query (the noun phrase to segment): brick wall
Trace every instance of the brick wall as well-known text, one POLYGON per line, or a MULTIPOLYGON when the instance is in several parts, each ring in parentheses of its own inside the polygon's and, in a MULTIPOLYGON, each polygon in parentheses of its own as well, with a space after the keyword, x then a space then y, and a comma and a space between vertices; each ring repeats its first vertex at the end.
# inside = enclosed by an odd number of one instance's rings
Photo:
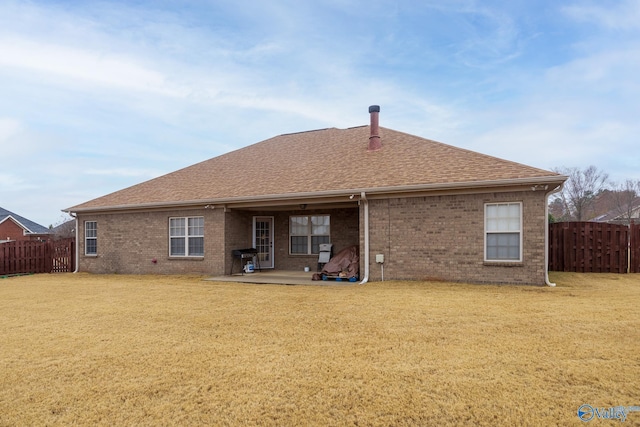
POLYGON ((86 215, 79 215, 79 270, 94 273, 148 274, 208 274, 215 275, 224 273, 224 232, 224 212, 220 210, 199 209, 201 210, 177 210, 173 211, 86 215), (168 222, 170 217, 184 217, 187 216, 203 216, 205 229, 205 257, 182 258, 169 256, 168 222), (84 256, 84 221, 97 221, 97 256, 84 256))
MULTIPOLYGON (((331 214, 331 239, 336 252, 350 245, 358 244, 358 208, 347 209, 283 211, 246 211, 230 209, 226 212, 222 209, 178 210, 172 211, 89 215, 79 215, 80 271, 96 273, 149 274, 198 274, 217 275, 230 274, 233 260, 232 250, 252 247, 253 216, 269 216, 274 218, 274 252, 275 268, 285 270, 302 270, 307 265, 314 271, 317 264, 318 255, 289 255, 289 215, 331 214), (169 257, 168 221, 170 217, 182 217, 187 216, 203 216, 205 228, 205 256, 189 258, 169 257), (84 221, 98 221, 98 256, 84 256, 84 221)), ((234 272, 241 271, 236 260, 234 272)))
POLYGON ((370 200, 370 281, 381 280, 381 268, 375 261, 375 254, 385 254, 384 270, 385 280, 398 279, 408 279, 421 280, 428 279, 473 282, 502 283, 544 284, 544 254, 545 198, 543 192, 523 192, 402 198, 394 198, 383 200, 370 200), (484 204, 501 202, 523 202, 523 261, 518 263, 497 263, 484 262, 484 204))
POLYGON ((40 234, 36 233, 32 234, 25 234, 25 230, 19 225, 11 218, 6 218, 0 225, 0 241, 4 240, 17 241, 45 241, 49 240, 52 236, 48 234, 40 234))
POLYGON ((31 238, 24 235, 24 229, 17 224, 11 219, 8 219, 1 223, 0 224, 0 240, 28 240, 31 238))
MULTIPOLYGON (((543 192, 521 192, 439 196, 370 200, 370 281, 381 280, 381 266, 375 262, 375 254, 385 255, 384 271, 385 280, 398 279, 424 280, 429 279, 471 282, 544 284, 544 256, 545 198, 543 192), (501 202, 523 202, 523 261, 516 263, 484 263, 484 204, 501 202)), ((274 218, 274 257, 276 269, 301 271, 305 266, 316 269, 318 255, 289 255, 289 216, 296 215, 329 214, 331 218, 331 239, 335 253, 348 246, 359 243, 361 251, 361 277, 364 273, 364 231, 359 222, 363 223, 363 207, 322 210, 311 209, 292 211, 250 211, 214 209, 203 209, 91 215, 79 215, 80 271, 99 273, 174 274, 197 274, 218 275, 229 274, 232 261, 231 250, 252 246, 253 216, 270 216, 274 218), (168 217, 205 216, 205 256, 201 258, 168 257, 168 217), (84 256, 84 221, 98 221, 98 256, 84 256)))

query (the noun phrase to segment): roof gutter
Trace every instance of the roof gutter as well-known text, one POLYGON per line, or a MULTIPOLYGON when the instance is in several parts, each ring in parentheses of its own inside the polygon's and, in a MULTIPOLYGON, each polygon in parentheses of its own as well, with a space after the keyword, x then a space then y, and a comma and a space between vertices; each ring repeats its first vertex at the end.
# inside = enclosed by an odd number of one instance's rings
POLYGON ((370 250, 369 235, 369 203, 364 190, 361 194, 360 200, 364 202, 364 266, 364 278, 359 284, 363 285, 367 283, 369 279, 369 254, 370 250))
POLYGON ((302 200, 320 200, 335 197, 342 197, 360 193, 363 194, 367 193, 369 198, 373 196, 419 192, 430 192, 450 190, 459 191, 518 186, 526 186, 545 183, 556 183, 560 184, 568 177, 562 176, 546 176, 530 178, 520 178, 505 180, 493 180, 466 182, 406 185, 398 186, 334 190, 266 195, 230 198, 204 199, 183 201, 163 201, 99 207, 71 208, 63 210, 68 213, 75 212, 79 213, 88 212, 103 212, 174 207, 193 207, 201 205, 231 205, 236 204, 241 205, 260 204, 266 202, 286 203, 287 202, 298 203, 302 200))
POLYGON ((544 259, 545 267, 545 284, 550 287, 555 287, 557 284, 550 282, 549 275, 549 216, 549 196, 554 193, 563 190, 564 182, 558 186, 545 193, 545 216, 544 220, 545 224, 545 261, 544 259))

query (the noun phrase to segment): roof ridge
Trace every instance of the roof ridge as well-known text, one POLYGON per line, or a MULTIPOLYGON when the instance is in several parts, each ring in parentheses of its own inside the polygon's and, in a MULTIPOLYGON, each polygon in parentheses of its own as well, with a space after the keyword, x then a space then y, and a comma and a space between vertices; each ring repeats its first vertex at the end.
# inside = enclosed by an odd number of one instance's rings
MULTIPOLYGON (((338 129, 334 127, 329 127, 327 128, 323 128, 311 130, 301 131, 288 133, 284 133, 277 136, 285 136, 296 135, 300 134, 316 132, 328 130, 333 129, 338 129)), ((270 138, 268 139, 272 139, 274 138, 270 138)))

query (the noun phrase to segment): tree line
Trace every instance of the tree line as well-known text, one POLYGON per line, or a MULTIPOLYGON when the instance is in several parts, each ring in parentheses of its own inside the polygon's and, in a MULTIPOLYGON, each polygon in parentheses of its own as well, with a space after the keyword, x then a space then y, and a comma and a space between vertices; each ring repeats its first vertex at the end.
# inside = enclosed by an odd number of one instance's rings
POLYGON ((607 173, 592 165, 582 169, 575 167, 565 167, 553 168, 552 170, 568 177, 561 190, 551 196, 549 207, 549 217, 550 222, 599 220, 627 224, 636 217, 636 223, 640 212, 640 179, 636 180, 628 179, 622 182, 611 181, 607 173))

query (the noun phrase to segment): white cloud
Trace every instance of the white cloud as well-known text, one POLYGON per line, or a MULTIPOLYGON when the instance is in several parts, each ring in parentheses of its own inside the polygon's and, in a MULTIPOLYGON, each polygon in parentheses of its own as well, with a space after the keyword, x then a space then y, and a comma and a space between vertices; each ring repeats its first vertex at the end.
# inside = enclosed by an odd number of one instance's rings
POLYGON ((472 27, 469 31, 469 36, 462 44, 456 55, 466 66, 484 68, 491 68, 514 59, 520 55, 520 47, 518 41, 519 34, 514 24, 510 18, 493 10, 482 8, 472 10, 468 12, 474 15, 472 27))
MULTIPOLYGON (((0 194, 5 193, 18 193, 26 190, 38 188, 23 178, 19 177, 12 173, 6 173, 0 172, 0 194)), ((0 197, 0 199, 5 199, 5 197, 0 197)), ((0 164, 0 168, 4 165, 0 164)))
POLYGON ((22 126, 19 120, 11 118, 0 118, 0 141, 5 148, 8 140, 12 138, 18 134, 22 130, 22 126))
POLYGON ((633 46, 620 45, 604 50, 592 50, 573 60, 549 69, 546 75, 549 83, 556 84, 559 89, 567 91, 576 88, 581 88, 591 93, 598 92, 602 93, 612 89, 621 89, 626 92, 630 90, 639 91, 640 87, 637 77, 640 73, 640 46, 633 46))
POLYGON ((589 4, 576 4, 569 6, 563 8, 564 12, 573 19, 577 21, 589 23, 597 26, 615 30, 631 30, 640 29, 640 3, 636 0, 624 0, 617 1, 612 4, 593 3, 589 4))
POLYGON ((589 127, 570 122, 563 122, 561 113, 558 118, 550 114, 545 117, 529 118, 521 117, 513 124, 499 127, 484 133, 473 139, 472 144, 472 149, 499 157, 542 168, 548 169, 559 166, 570 166, 583 167, 592 164, 596 164, 604 170, 611 170, 611 165, 607 163, 611 150, 608 141, 615 141, 626 137, 628 130, 619 123, 612 122, 596 123, 589 127))
POLYGON ((0 152, 0 162, 5 162, 5 170, 8 166, 7 163, 11 166, 17 165, 21 163, 24 168, 28 160, 33 158, 33 156, 43 152, 50 146, 52 141, 40 138, 21 120, 9 117, 0 118, 0 145, 2 148, 0 152))
POLYGON ((0 65, 6 67, 14 67, 37 72, 47 75, 53 75, 62 77, 68 80, 69 86, 84 82, 121 89, 155 93, 166 96, 179 97, 185 97, 186 91, 182 88, 176 87, 167 82, 167 78, 161 73, 146 67, 127 57, 107 53, 85 50, 38 41, 5 37, 0 39, 0 65))
POLYGON ((96 175, 100 176, 121 177, 151 178, 157 177, 163 174, 156 170, 151 169, 121 168, 107 168, 105 169, 87 169, 82 172, 86 175, 96 175))

